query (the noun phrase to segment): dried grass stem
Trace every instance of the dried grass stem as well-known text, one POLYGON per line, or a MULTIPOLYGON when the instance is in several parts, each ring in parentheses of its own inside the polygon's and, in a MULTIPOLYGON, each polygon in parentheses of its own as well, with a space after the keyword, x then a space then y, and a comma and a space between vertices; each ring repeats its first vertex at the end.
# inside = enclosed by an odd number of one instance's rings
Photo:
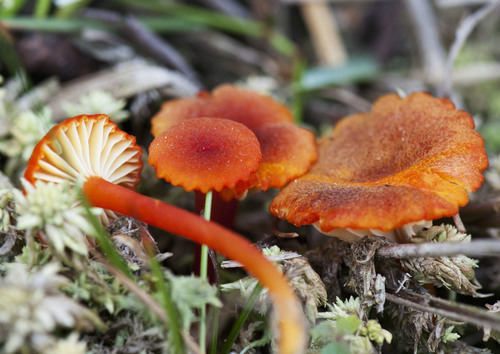
POLYGON ((400 244, 385 246, 378 249, 376 253, 376 258, 389 258, 404 259, 424 257, 454 256, 459 255, 464 255, 472 257, 491 256, 500 256, 500 240, 478 240, 467 243, 451 243, 447 242, 441 243, 431 243, 433 242, 418 244, 400 244))
POLYGON ((416 309, 421 311, 434 313, 434 314, 469 323, 474 324, 481 328, 490 327, 496 330, 500 330, 500 316, 489 313, 485 310, 469 306, 455 304, 448 301, 430 296, 404 291, 404 290, 396 293, 394 290, 387 289, 386 296, 386 300, 407 307, 416 309))

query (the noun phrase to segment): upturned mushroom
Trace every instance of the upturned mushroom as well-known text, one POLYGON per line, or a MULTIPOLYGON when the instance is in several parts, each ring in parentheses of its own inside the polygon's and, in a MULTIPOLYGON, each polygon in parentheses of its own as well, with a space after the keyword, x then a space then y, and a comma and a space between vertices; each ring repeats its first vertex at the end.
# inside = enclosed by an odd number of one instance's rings
POLYGON ((123 132, 105 115, 82 115, 64 121, 52 128, 49 133, 36 145, 24 177, 33 184, 38 180, 59 183, 66 180, 73 181, 80 176, 84 177, 83 191, 91 205, 129 216, 199 243, 203 243, 220 253, 243 264, 246 269, 268 288, 273 301, 280 330, 279 350, 284 353, 300 353, 304 347, 306 334, 303 315, 295 295, 283 276, 272 263, 265 258, 259 250, 243 237, 216 224, 207 221, 197 215, 162 202, 139 194, 133 190, 139 182, 141 166, 140 161, 141 148, 136 145, 135 138, 123 132))
POLYGON ((390 239, 405 242, 414 231, 414 226, 425 227, 432 220, 457 214, 460 207, 468 203, 468 192, 473 192, 479 188, 484 179, 481 173, 488 165, 483 139, 474 129, 473 119, 468 113, 456 109, 450 100, 442 98, 435 98, 425 93, 414 93, 405 98, 392 94, 384 96, 375 102, 370 113, 355 114, 341 120, 330 135, 321 138, 319 142, 319 159, 307 174, 287 185, 271 203, 270 210, 276 216, 298 226, 311 223, 322 232, 351 242, 370 234, 385 236, 390 239))

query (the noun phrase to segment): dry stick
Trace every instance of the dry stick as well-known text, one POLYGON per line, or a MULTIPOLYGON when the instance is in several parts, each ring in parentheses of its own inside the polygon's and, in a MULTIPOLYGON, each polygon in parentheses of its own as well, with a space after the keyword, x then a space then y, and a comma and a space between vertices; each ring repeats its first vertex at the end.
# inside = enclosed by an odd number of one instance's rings
POLYGON ((470 203, 464 207, 461 208, 462 217, 467 221, 475 221, 483 218, 488 215, 493 213, 497 214, 500 208, 500 197, 497 197, 487 200, 470 203))
POLYGON ((209 6, 225 14, 233 17, 237 17, 245 19, 249 19, 252 17, 250 13, 247 9, 237 2, 233 0, 203 0, 209 6))
POLYGON ((145 91, 164 88, 170 86, 174 88, 180 96, 189 96, 194 95, 198 92, 198 88, 183 75, 175 71, 167 69, 158 65, 154 65, 143 61, 129 61, 115 67, 74 79, 65 83, 62 89, 51 97, 48 104, 52 111, 55 121, 61 121, 67 117, 62 108, 62 103, 67 101, 74 102, 78 101, 81 97, 83 92, 88 92, 99 89, 105 91, 111 92, 116 98, 124 98, 134 96, 145 91))
POLYGON ((497 62, 489 61, 484 62, 476 62, 456 68, 454 68, 452 81, 454 85, 459 86, 470 86, 489 81, 499 80, 500 76, 500 66, 497 62))
POLYGON ((492 0, 492 1, 464 19, 455 32, 455 39, 450 49, 445 68, 446 72, 443 90, 443 95, 447 97, 451 96, 452 86, 452 76, 453 64, 459 52, 470 34, 477 24, 493 10, 500 2, 499 0, 492 0))
POLYGON ((204 87, 199 80, 198 76, 191 66, 176 49, 159 36, 151 31, 146 27, 136 18, 132 14, 125 17, 125 28, 129 36, 137 44, 141 46, 144 50, 163 64, 172 66, 184 74, 196 85, 200 88, 204 87))
POLYGON ((322 1, 316 2, 306 2, 301 5, 301 9, 303 16, 312 38, 316 53, 321 64, 328 66, 342 66, 347 60, 347 53, 335 19, 331 10, 328 4, 322 1))
POLYGON ((439 243, 405 244, 397 244, 388 246, 384 246, 378 249, 376 253, 376 258, 389 258, 402 259, 426 257, 455 256, 460 254, 474 257, 487 256, 500 256, 500 240, 477 240, 466 243, 453 243, 447 242, 439 243))
MULTIPOLYGON (((143 303, 162 321, 168 325, 169 322, 164 309, 154 298, 142 289, 132 280, 117 268, 112 265, 104 259, 101 254, 94 250, 90 250, 91 254, 102 264, 103 264, 107 271, 111 274, 128 290, 132 293, 143 303)), ((185 332, 181 331, 181 336, 192 353, 201 354, 200 349, 194 340, 185 332)))
POLYGON ((360 112, 369 112, 372 106, 371 102, 363 98, 352 92, 352 90, 347 89, 338 87, 340 88, 331 88, 322 90, 319 94, 323 97, 333 99, 342 103, 346 105, 350 106, 360 112))
POLYGON ((490 1, 491 0, 435 0, 436 6, 442 8, 448 8, 459 7, 477 5, 482 5, 490 1))
POLYGON ((480 308, 457 304, 441 299, 425 295, 409 292, 403 290, 396 293, 393 289, 387 289, 386 295, 386 299, 391 302, 407 307, 416 309, 424 312, 428 312, 463 322, 474 324, 481 328, 488 327, 498 331, 500 330, 500 316, 490 313, 480 308))
POLYGON ((436 23, 436 18, 432 6, 428 0, 404 0, 409 13, 409 16, 412 22, 420 53, 423 63, 425 78, 428 83, 441 84, 443 76, 445 63, 445 52, 439 38, 439 32, 436 23))

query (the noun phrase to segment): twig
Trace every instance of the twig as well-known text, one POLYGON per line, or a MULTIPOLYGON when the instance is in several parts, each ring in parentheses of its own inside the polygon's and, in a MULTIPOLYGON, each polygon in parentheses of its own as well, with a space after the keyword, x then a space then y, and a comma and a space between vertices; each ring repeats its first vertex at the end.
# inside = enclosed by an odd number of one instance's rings
POLYGON ((439 32, 436 23, 436 19, 431 5, 428 0, 405 0, 406 5, 414 28, 418 46, 423 63, 424 72, 426 81, 436 84, 441 84, 442 82, 445 64, 445 52, 439 38, 439 32))
POLYGON ((148 90, 172 87, 178 96, 190 96, 198 93, 198 88, 182 74, 157 65, 150 64, 140 60, 133 60, 105 70, 74 79, 64 84, 61 90, 51 98, 48 104, 52 110, 54 118, 57 122, 67 117, 61 107, 61 103, 66 101, 75 102, 84 94, 98 89, 111 92, 115 98, 127 98, 148 90))
POLYGON ((203 0, 207 5, 225 14, 233 17, 237 17, 247 19, 251 19, 251 14, 247 9, 237 2, 233 0, 203 0))
POLYGON ((432 313, 459 321, 474 324, 481 328, 490 327, 496 330, 500 330, 500 316, 489 313, 485 310, 479 308, 457 304, 441 299, 425 295, 410 292, 403 290, 396 293, 393 289, 387 289, 386 296, 386 300, 390 301, 394 303, 426 312, 432 313))
POLYGON ((131 15, 128 15, 125 19, 125 29, 133 41, 161 63, 172 66, 188 77, 192 82, 200 88, 204 87, 199 80, 197 74, 179 53, 176 49, 159 36, 154 33, 144 26, 138 19, 131 15))
POLYGON ((477 5, 482 5, 490 1, 491 0, 435 0, 436 6, 442 8, 449 8, 466 6, 477 5))
POLYGON ((367 112, 371 110, 372 104, 367 100, 357 95, 351 90, 339 87, 337 88, 331 88, 323 90, 319 93, 320 96, 336 100, 355 109, 356 111, 361 112, 367 112))
POLYGON ((316 2, 306 2, 301 5, 302 14, 311 35, 316 52, 321 65, 330 66, 341 66, 347 61, 347 53, 335 19, 331 10, 328 4, 322 1, 316 2))
POLYGON ((452 80, 454 85, 459 86, 467 86, 476 85, 480 83, 496 80, 500 79, 500 65, 496 62, 476 62, 457 68, 453 69, 453 75, 452 80))
POLYGON ((465 255, 474 257, 489 256, 500 256, 500 240, 477 240, 466 243, 448 243, 450 242, 436 243, 431 242, 419 244, 399 244, 381 247, 377 250, 376 255, 377 258, 389 258, 402 259, 426 257, 452 256, 461 255, 465 255))
POLYGON ((500 205, 500 197, 497 197, 487 200, 470 203, 464 207, 462 207, 460 212, 462 219, 466 220, 466 222, 473 222, 485 218, 485 216, 489 216, 494 213, 495 214, 499 213, 500 205))
POLYGON ((493 10, 500 2, 499 0, 493 0, 486 5, 485 5, 475 12, 463 20, 457 29, 455 35, 455 39, 450 49, 445 68, 446 72, 443 90, 443 95, 448 97, 451 95, 452 87, 452 77, 453 65, 455 60, 468 37, 477 24, 493 10))
MULTIPOLYGON (((266 258, 274 262, 275 262, 296 258, 301 257, 301 255, 295 252, 286 252, 286 253, 278 255, 271 256, 267 256, 266 258)), ((243 266, 238 262, 236 261, 223 261, 221 264, 221 268, 238 268, 243 266)))

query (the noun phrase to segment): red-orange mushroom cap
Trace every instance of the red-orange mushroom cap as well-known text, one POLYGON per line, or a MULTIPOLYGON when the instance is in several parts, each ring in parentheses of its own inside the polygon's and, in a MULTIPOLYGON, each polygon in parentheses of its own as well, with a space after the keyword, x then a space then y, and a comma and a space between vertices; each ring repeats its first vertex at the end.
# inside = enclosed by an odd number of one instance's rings
POLYGON ((176 99, 168 101, 163 104, 161 109, 151 120, 152 127, 151 131, 154 136, 186 119, 202 117, 216 117, 229 119, 243 124, 252 130, 263 125, 271 123, 293 123, 293 117, 290 111, 283 105, 268 96, 249 90, 243 89, 233 85, 226 84, 221 85, 214 89, 212 93, 204 91, 200 93, 197 97, 176 99))
POLYGON ((472 117, 464 111, 456 110, 452 102, 446 99, 435 98, 425 93, 415 93, 405 98, 392 94, 384 96, 375 102, 370 113, 353 115, 340 120, 331 134, 320 139, 318 161, 307 174, 285 187, 273 201, 269 209, 273 214, 296 225, 315 224, 325 233, 338 229, 372 229, 389 231, 420 220, 431 220, 456 214, 459 208, 468 202, 468 191, 472 192, 478 189, 484 179, 481 173, 488 165, 482 137, 475 131, 472 117))
MULTIPOLYGON (((66 120, 52 128, 46 135, 35 147, 25 173, 24 177, 33 184, 38 180, 46 182, 62 183, 66 181, 74 183, 80 176, 86 179, 93 176, 98 176, 112 183, 134 190, 140 181, 140 175, 142 168, 141 156, 143 151, 136 143, 136 138, 118 129, 117 125, 110 120, 108 116, 101 114, 94 115, 81 115, 66 120)), ((107 210, 101 215, 101 219, 105 225, 117 215, 107 210)))
POLYGON ((202 92, 197 97, 171 100, 163 104, 161 111, 151 119, 152 133, 155 137, 165 130, 186 120, 201 117, 225 118, 243 124, 255 133, 260 144, 262 155, 262 160, 257 171, 249 177, 249 181, 241 181, 232 189, 226 189, 222 191, 225 199, 241 194, 250 187, 262 190, 266 190, 272 187, 281 187, 291 180, 298 177, 307 172, 317 158, 316 142, 314 134, 310 131, 294 124, 291 112, 283 105, 268 96, 231 85, 220 85, 212 93, 202 92))
POLYGON ((244 125, 231 120, 218 118, 192 118, 184 121, 164 131, 156 137, 149 147, 149 157, 148 162, 155 167, 158 176, 168 181, 173 185, 182 186, 186 191, 197 190, 207 194, 211 189, 220 192, 223 188, 234 188, 237 183, 246 184, 251 174, 257 170, 262 157, 259 143, 254 133, 244 125))
POLYGON ((258 167, 258 171, 252 174, 249 179, 245 184, 238 184, 235 189, 238 194, 245 190, 245 186, 250 186, 255 189, 266 190, 272 187, 277 188, 282 187, 291 180, 304 174, 317 159, 317 154, 316 138, 313 133, 294 124, 284 123, 279 123, 275 124, 268 124, 253 130, 260 144, 263 158, 258 167))

